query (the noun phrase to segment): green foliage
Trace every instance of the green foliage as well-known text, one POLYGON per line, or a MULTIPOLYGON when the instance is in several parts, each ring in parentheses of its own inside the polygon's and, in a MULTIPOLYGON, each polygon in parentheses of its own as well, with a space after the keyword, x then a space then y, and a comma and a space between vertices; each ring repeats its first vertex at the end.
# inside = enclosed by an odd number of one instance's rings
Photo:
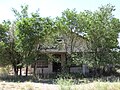
POLYGON ((0 70, 0 77, 6 78, 9 74, 11 68, 12 67, 8 65, 5 67, 1 67, 0 70))
POLYGON ((87 27, 86 31, 88 38, 94 46, 92 47, 97 48, 102 48, 106 47, 109 48, 113 48, 117 46, 118 45, 117 36, 118 38, 119 26, 119 20, 113 17, 112 12, 114 10, 113 6, 109 5, 102 7, 97 11, 96 11, 93 13, 86 12, 87 14, 87 16, 86 16, 88 20, 86 21, 87 23, 87 27))
POLYGON ((60 85, 60 90, 70 90, 72 85, 73 85, 73 80, 71 79, 67 79, 59 78, 56 80, 56 84, 60 85))
POLYGON ((19 20, 23 18, 27 18, 28 16, 28 5, 21 5, 21 12, 20 12, 14 8, 12 8, 12 12, 13 11, 15 15, 14 15, 16 18, 16 20, 19 20))
POLYGON ((65 48, 66 52, 70 52, 69 53, 73 52, 74 46, 74 45, 76 42, 78 36, 74 33, 77 33, 78 35, 78 31, 79 27, 78 24, 77 13, 75 9, 74 10, 70 10, 68 9, 63 12, 62 13, 62 17, 57 18, 56 20, 56 24, 57 28, 55 29, 57 29, 59 33, 58 34, 58 38, 63 40, 64 44, 65 44, 65 48))
POLYGON ((94 57, 94 53, 90 52, 82 52, 78 53, 73 53, 71 56, 71 64, 75 64, 75 65, 79 66, 83 64, 87 64, 88 66, 92 66, 94 62, 93 59, 94 61, 93 55, 94 57))
POLYGON ((0 36, 1 36, 0 45, 1 49, 0 50, 1 51, 0 56, 1 60, 0 58, 1 62, 1 63, 3 66, 6 65, 10 64, 13 60, 12 61, 13 57, 16 58, 17 56, 12 55, 17 53, 15 51, 14 49, 13 51, 14 44, 15 46, 14 40, 14 38, 15 40, 13 31, 14 29, 13 28, 15 27, 11 27, 10 29, 11 22, 10 24, 10 21, 4 21, 2 25, 1 24, 2 27, 0 31, 1 31, 0 36))
POLYGON ((17 29, 19 41, 17 42, 20 42, 20 46, 22 49, 23 55, 24 53, 24 58, 27 64, 28 61, 30 64, 31 60, 33 63, 33 59, 34 61, 36 56, 37 58, 38 54, 39 56, 40 50, 42 50, 46 49, 49 45, 51 43, 52 39, 51 37, 52 37, 51 31, 53 26, 53 23, 51 19, 49 18, 41 18, 38 14, 38 13, 33 14, 32 12, 32 17, 30 17, 24 18, 18 21, 17 22, 17 29), (26 60, 27 58, 27 61, 26 60))
POLYGON ((86 36, 89 40, 91 43, 91 49, 95 54, 95 60, 99 63, 97 64, 102 64, 106 61, 109 61, 105 63, 113 63, 111 62, 113 58, 112 57, 112 50, 110 49, 116 48, 118 45, 118 39, 117 41, 118 36, 120 23, 118 19, 117 19, 112 15, 112 11, 114 11, 114 7, 108 4, 108 5, 102 7, 98 10, 93 13, 88 11, 87 13, 86 11, 87 22, 86 20, 87 24, 87 29, 85 30, 86 36))

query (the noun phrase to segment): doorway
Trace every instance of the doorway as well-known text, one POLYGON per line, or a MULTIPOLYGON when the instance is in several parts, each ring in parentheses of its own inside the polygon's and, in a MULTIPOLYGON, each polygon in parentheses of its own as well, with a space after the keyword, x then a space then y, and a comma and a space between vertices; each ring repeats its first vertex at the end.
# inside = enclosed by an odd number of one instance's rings
POLYGON ((53 72, 61 72, 61 63, 59 62, 55 62, 51 63, 53 64, 53 72))

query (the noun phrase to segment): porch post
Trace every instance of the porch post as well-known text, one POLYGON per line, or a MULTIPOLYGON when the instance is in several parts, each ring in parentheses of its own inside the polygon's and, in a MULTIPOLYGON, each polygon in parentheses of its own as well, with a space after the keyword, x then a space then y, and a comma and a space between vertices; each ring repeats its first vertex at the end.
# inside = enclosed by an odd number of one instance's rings
POLYGON ((85 64, 83 64, 82 67, 82 71, 83 75, 85 75, 86 76, 89 72, 88 66, 85 64))
POLYGON ((65 53, 62 53, 61 56, 61 64, 62 70, 60 71, 64 72, 65 70, 65 62, 66 56, 65 58, 65 53))

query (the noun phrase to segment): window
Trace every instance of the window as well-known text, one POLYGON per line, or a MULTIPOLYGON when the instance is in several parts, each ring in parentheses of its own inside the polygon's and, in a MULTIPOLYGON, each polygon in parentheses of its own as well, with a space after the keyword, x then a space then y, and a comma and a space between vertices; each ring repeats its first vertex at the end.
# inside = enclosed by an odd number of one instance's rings
POLYGON ((48 68, 48 61, 46 60, 39 60, 38 62, 37 60, 36 67, 39 68, 48 68))

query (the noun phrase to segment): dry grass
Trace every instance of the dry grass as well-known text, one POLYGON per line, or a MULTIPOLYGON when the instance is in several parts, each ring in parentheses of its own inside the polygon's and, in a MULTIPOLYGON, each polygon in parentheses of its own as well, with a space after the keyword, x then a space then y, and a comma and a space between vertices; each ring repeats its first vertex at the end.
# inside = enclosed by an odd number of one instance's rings
POLYGON ((5 82, 0 82, 0 90, 115 90, 120 90, 120 82, 96 82, 85 84, 84 83, 79 85, 72 85, 68 86, 64 85, 65 88, 62 87, 62 89, 61 88, 61 86, 57 85, 49 84, 37 83, 29 82, 19 83, 5 82))
POLYGON ((120 90, 120 82, 112 82, 114 83, 106 82, 92 82, 94 83, 84 84, 83 84, 75 86, 76 89, 72 89, 75 90, 120 90))

